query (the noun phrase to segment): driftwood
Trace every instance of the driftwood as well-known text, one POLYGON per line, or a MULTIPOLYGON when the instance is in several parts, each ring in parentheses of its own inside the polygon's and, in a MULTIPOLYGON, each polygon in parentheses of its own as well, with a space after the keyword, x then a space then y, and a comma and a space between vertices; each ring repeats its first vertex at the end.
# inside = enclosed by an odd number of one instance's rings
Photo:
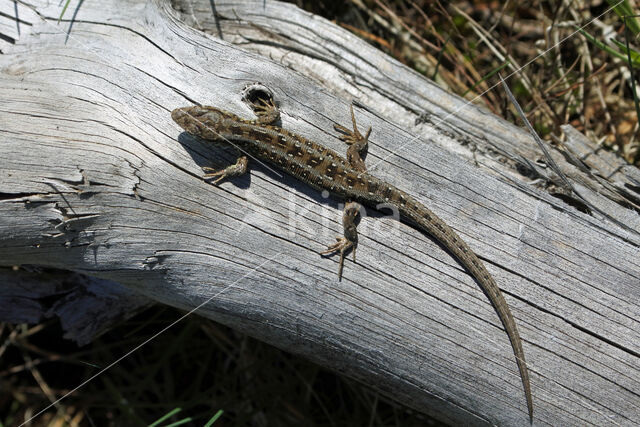
MULTIPOLYGON (((614 169, 586 139, 569 128, 566 149, 551 148, 553 157, 583 199, 564 193, 554 198, 559 181, 539 159, 543 156, 529 134, 483 109, 469 105, 327 21, 276 1, 184 2, 178 13, 162 0, 84 2, 56 24, 62 8, 56 1, 0 2, 0 157, 0 263, 4 266, 32 265, 67 270, 114 282, 110 298, 130 301, 132 310, 152 300, 189 310, 209 300, 198 313, 363 381, 403 403, 451 423, 528 425, 525 400, 510 344, 494 310, 471 277, 439 245, 413 229, 381 215, 362 218, 357 265, 347 260, 343 282, 336 279, 337 258, 323 259, 317 254, 341 232, 339 203, 253 162, 251 174, 215 187, 202 181, 202 167, 231 161, 232 154, 186 136, 170 118, 171 109, 196 103, 218 106, 250 118, 243 96, 254 82, 272 92, 283 113, 283 126, 343 153, 344 148, 332 128, 333 123, 349 124, 348 105, 356 99, 359 125, 373 128, 367 165, 373 173, 415 195, 453 227, 483 259, 501 287, 516 319, 530 370, 536 425, 629 425, 640 418, 640 234, 638 171, 628 166, 614 169), (585 199, 599 210, 585 210, 585 199)), ((31 293, 4 284, 0 289, 0 303, 22 304, 34 311, 28 316, 0 310, 6 320, 37 320, 40 308, 28 299, 55 289, 7 268, 3 281, 43 288, 31 293)), ((75 316, 104 297, 97 291, 81 301, 65 300, 66 307, 77 303, 75 316)), ((105 325, 92 325, 89 335, 105 325)))

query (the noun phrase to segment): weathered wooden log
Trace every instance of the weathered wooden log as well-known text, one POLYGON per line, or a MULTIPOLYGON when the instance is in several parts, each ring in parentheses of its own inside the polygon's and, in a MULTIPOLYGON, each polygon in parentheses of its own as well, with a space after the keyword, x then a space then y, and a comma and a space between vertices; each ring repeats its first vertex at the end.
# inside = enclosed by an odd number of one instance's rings
MULTIPOLYGON (((491 305, 468 273, 436 243, 415 230, 378 214, 362 218, 358 262, 346 262, 343 282, 336 280, 337 259, 323 259, 317 254, 341 232, 339 204, 287 176, 253 162, 251 174, 215 187, 203 181, 201 167, 229 163, 233 154, 187 136, 170 120, 171 109, 196 103, 218 106, 250 119, 251 115, 243 97, 255 82, 272 93, 281 108, 283 126, 342 153, 346 147, 334 136, 333 123, 349 125, 348 105, 356 99, 359 125, 373 127, 367 164, 371 172, 414 195, 451 225, 484 261, 504 293, 518 324, 530 370, 536 425, 630 425, 640 419, 640 235, 638 170, 625 166, 611 174, 597 171, 610 165, 570 128, 567 152, 553 147, 552 156, 584 199, 600 210, 585 213, 583 200, 567 194, 555 198, 549 192, 559 182, 540 161, 541 151, 527 132, 452 95, 333 24, 287 4, 269 1, 184 1, 178 14, 165 1, 123 0, 83 3, 57 25, 61 5, 35 0, 29 3, 1 2, 0 109, 0 266, 34 265, 68 270, 123 284, 127 290, 114 290, 123 300, 139 298, 133 308, 151 300, 189 310, 208 301, 198 313, 365 382, 405 404, 450 423, 527 425, 529 416, 510 343, 491 305)), ((11 287, 0 286, 0 302, 8 300, 11 287)), ((4 272, 5 281, 18 281, 18 273, 4 272)))

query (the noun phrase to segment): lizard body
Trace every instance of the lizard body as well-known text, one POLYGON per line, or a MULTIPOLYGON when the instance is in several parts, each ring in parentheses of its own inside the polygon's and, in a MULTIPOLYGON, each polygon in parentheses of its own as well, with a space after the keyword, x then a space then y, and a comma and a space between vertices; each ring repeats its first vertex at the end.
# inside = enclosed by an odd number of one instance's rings
MULTIPOLYGON (((336 129, 345 135, 340 138, 349 145, 346 158, 336 152, 313 141, 271 124, 278 120, 279 114, 274 105, 266 103, 255 107, 258 120, 246 120, 218 108, 197 106, 180 108, 172 112, 172 119, 189 133, 205 140, 227 140, 246 154, 276 167, 317 189, 328 191, 332 194, 348 201, 343 218, 345 235, 323 253, 339 251, 341 255, 339 273, 340 278, 345 252, 355 250, 357 243, 357 234, 355 220, 359 210, 358 203, 378 209, 381 204, 396 206, 402 220, 431 235, 451 253, 473 276, 489 299, 498 315, 509 337, 516 359, 524 389, 530 421, 533 417, 533 407, 528 373, 520 337, 512 315, 503 296, 496 283, 477 256, 461 238, 443 221, 430 210, 407 193, 367 173, 361 155, 367 148, 367 140, 371 129, 362 137, 356 126, 352 108, 353 131, 336 124, 336 129)), ((219 177, 216 183, 223 178, 246 173, 247 157, 241 156, 236 164, 222 171, 206 175, 206 177, 219 177)))

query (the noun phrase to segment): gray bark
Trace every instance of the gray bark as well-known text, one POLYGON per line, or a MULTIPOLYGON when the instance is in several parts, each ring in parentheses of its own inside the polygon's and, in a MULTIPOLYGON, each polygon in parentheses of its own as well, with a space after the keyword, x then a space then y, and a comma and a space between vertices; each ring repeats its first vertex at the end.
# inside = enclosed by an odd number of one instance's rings
MULTIPOLYGON (((559 181, 539 160, 540 150, 527 132, 450 94, 335 25, 285 4, 270 1, 184 2, 181 15, 159 0, 84 2, 57 25, 61 5, 45 1, 0 2, 0 158, 0 266, 33 265, 63 269, 114 282, 114 295, 133 301, 132 310, 150 300, 190 310, 206 302, 198 313, 360 380, 407 405, 451 423, 527 425, 526 405, 512 349, 495 312, 472 278, 436 242, 388 217, 368 216, 361 221, 358 263, 346 262, 343 282, 336 280, 337 258, 323 259, 317 254, 341 232, 339 204, 285 175, 281 176, 253 161, 251 174, 215 187, 202 181, 202 167, 232 162, 232 153, 185 136, 170 118, 171 109, 196 103, 218 106, 250 119, 250 110, 241 98, 246 86, 258 82, 272 92, 281 109, 283 126, 343 153, 345 148, 332 131, 333 122, 349 126, 348 105, 357 99, 356 115, 361 128, 373 127, 367 161, 371 172, 413 194, 454 228, 483 260, 501 288, 518 324, 531 376, 536 425, 630 425, 640 417, 640 351, 638 171, 626 165, 610 173, 611 161, 571 128, 565 149, 551 147, 553 157, 582 196, 625 228, 597 212, 584 213, 573 196, 553 197, 559 181)), ((18 273, 6 272, 6 283, 16 282, 18 273)), ((2 299, 17 291, 3 284, 2 299)))

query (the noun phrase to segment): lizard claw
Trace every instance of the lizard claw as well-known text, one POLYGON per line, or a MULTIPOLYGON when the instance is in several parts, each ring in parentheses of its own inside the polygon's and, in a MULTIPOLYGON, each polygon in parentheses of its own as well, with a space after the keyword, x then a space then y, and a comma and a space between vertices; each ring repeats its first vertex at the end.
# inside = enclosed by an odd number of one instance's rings
POLYGON ((356 122, 352 104, 350 109, 353 128, 352 130, 338 124, 334 124, 334 129, 342 135, 339 135, 339 139, 346 143, 349 147, 347 150, 347 161, 353 168, 359 171, 366 171, 366 167, 364 161, 368 148, 368 138, 371 132, 371 126, 369 128, 364 136, 359 132, 356 122))
POLYGON ((345 254, 351 249, 353 253, 353 259, 355 263, 356 257, 355 259, 356 249, 357 245, 353 242, 344 237, 336 237, 337 242, 333 244, 328 246, 327 250, 320 253, 322 255, 326 255, 340 251, 340 255, 338 275, 339 280, 341 280, 342 276, 345 254))
POLYGON ((348 145, 359 144, 363 146, 367 144, 368 138, 371 132, 371 126, 369 128, 364 136, 360 133, 356 123, 355 117, 352 104, 350 107, 351 117, 352 118, 353 130, 347 128, 343 126, 338 124, 334 124, 334 129, 342 134, 338 137, 348 145))
POLYGON ((341 281, 345 256, 350 249, 353 253, 353 260, 356 261, 356 251, 358 243, 357 223, 357 219, 360 214, 361 206, 355 202, 349 202, 345 207, 343 213, 343 222, 344 236, 340 236, 336 237, 336 243, 328 246, 327 250, 320 253, 324 255, 336 252, 340 253, 338 277, 341 281))
POLYGON ((272 98, 267 99, 261 99, 257 102, 253 104, 254 113, 257 117, 259 122, 263 124, 268 125, 276 123, 280 118, 280 113, 272 98))
POLYGON ((212 168, 207 167, 203 167, 203 170, 208 171, 215 171, 204 174, 204 179, 207 180, 213 178, 218 177, 211 185, 216 185, 225 178, 242 175, 247 171, 248 160, 246 156, 240 156, 235 164, 227 167, 221 170, 216 170, 212 168))
POLYGON ((212 168, 206 167, 202 168, 206 171, 214 171, 216 172, 207 173, 204 175, 204 179, 207 180, 216 177, 220 177, 211 183, 212 185, 216 185, 221 181, 228 176, 227 169, 229 168, 226 168, 222 170, 216 170, 212 168))

